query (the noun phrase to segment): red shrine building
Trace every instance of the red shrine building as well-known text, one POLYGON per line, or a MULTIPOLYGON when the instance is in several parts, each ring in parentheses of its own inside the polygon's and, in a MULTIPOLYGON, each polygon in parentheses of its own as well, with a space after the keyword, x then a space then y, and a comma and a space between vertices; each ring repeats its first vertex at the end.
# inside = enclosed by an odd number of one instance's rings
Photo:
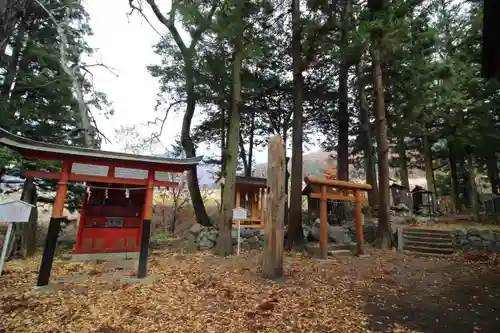
POLYGON ((82 256, 87 258, 92 255, 97 257, 111 254, 129 257, 139 257, 138 278, 147 276, 147 258, 151 227, 153 192, 154 187, 171 187, 179 185, 171 180, 169 173, 181 173, 197 166, 203 157, 176 159, 111 152, 96 149, 73 147, 39 142, 15 135, 0 128, 0 144, 18 152, 25 158, 60 161, 60 170, 56 172, 36 171, 25 171, 23 176, 58 180, 57 190, 39 272, 37 286, 43 286, 48 284, 61 223, 64 219, 63 210, 66 199, 69 182, 83 182, 86 186, 82 204, 76 242, 73 252, 74 257, 82 256))

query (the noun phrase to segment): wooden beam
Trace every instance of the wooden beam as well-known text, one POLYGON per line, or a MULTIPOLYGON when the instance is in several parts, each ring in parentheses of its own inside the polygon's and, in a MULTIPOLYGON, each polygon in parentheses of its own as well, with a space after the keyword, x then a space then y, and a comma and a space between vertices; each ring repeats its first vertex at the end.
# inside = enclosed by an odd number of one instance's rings
MULTIPOLYGON (((353 196, 348 196, 340 194, 332 194, 326 193, 326 189, 324 194, 320 193, 311 193, 310 196, 312 198, 319 199, 326 198, 324 199, 337 200, 342 200, 353 201, 357 199, 353 196)), ((324 186, 325 188, 327 187, 325 186, 324 186)))
POLYGON ((329 187, 332 187, 344 190, 353 190, 358 189, 362 190, 367 191, 372 189, 371 185, 367 184, 361 184, 344 181, 336 180, 329 180, 317 177, 305 177, 306 184, 319 185, 325 185, 329 187))
POLYGON ((283 139, 278 135, 270 138, 268 142, 268 161, 267 182, 268 190, 265 207, 264 205, 265 212, 264 229, 265 240, 263 258, 263 273, 264 277, 274 279, 279 278, 283 276, 283 259, 284 237, 284 214, 286 194, 285 193, 285 172, 286 168, 285 157, 285 151, 283 139))
POLYGON ((322 259, 326 259, 328 254, 328 232, 327 209, 327 200, 326 185, 321 185, 320 206, 320 251, 322 259))
MULTIPOLYGON (((143 185, 145 186, 149 183, 147 179, 138 179, 118 178, 106 176, 93 176, 70 173, 69 177, 69 181, 80 182, 87 182, 110 183, 120 184, 135 185, 143 185)), ((25 177, 29 177, 45 179, 53 179, 58 180, 61 176, 61 172, 49 172, 29 170, 22 173, 25 177)), ((154 180, 154 187, 177 187, 179 183, 167 181, 160 181, 154 180)))

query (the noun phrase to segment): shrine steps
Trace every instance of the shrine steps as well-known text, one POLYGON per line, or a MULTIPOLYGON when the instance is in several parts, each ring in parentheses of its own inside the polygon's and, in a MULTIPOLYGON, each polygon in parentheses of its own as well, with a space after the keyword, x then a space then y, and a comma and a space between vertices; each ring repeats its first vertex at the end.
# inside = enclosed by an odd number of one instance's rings
POLYGON ((456 252, 453 245, 453 240, 451 231, 439 229, 408 228, 407 228, 403 228, 403 240, 402 249, 404 253, 431 256, 448 256, 456 252))
POLYGON ((139 252, 117 252, 115 253, 100 253, 84 254, 74 253, 66 254, 62 257, 66 260, 73 261, 84 261, 103 260, 105 261, 118 260, 137 259, 139 256, 139 252))

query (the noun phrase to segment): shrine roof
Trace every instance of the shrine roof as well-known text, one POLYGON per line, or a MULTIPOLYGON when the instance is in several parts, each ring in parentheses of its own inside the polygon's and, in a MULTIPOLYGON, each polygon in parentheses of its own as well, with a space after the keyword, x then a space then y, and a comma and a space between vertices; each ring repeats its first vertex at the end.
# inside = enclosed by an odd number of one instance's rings
POLYGON ((77 147, 48 143, 32 140, 9 132, 0 127, 0 144, 10 148, 23 154, 29 153, 34 154, 39 154, 41 158, 54 156, 65 157, 94 160, 96 159, 101 160, 121 162, 130 162, 163 165, 175 165, 181 167, 186 167, 196 166, 202 160, 203 156, 182 159, 140 155, 106 151, 90 148, 77 147))
MULTIPOLYGON (((236 175, 235 184, 238 185, 249 185, 261 187, 267 187, 267 180, 266 178, 254 177, 250 177, 238 175, 236 175)), ((218 177, 215 182, 218 185, 222 184, 224 181, 222 177, 218 177)))

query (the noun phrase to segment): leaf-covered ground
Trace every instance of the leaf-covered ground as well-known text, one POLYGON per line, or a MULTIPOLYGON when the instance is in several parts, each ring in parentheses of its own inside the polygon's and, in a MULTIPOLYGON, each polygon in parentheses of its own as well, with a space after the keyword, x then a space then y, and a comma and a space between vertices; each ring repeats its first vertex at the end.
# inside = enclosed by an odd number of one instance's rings
POLYGON ((34 290, 39 257, 28 262, 18 261, 8 262, 6 275, 0 277, 0 327, 7 332, 78 332, 123 333, 156 332, 225 332, 315 332, 416 332, 439 333, 500 332, 500 268, 493 262, 466 261, 458 258, 446 259, 422 258, 403 256, 393 252, 372 252, 366 258, 345 257, 326 260, 312 259, 299 255, 287 255, 285 261, 285 277, 280 281, 271 282, 260 278, 260 252, 248 252, 241 256, 222 259, 207 253, 189 254, 158 252, 150 257, 150 280, 143 284, 132 284, 122 281, 132 272, 104 262, 97 265, 55 261, 52 278, 59 281, 65 277, 87 275, 82 281, 57 283, 47 289, 34 290))

